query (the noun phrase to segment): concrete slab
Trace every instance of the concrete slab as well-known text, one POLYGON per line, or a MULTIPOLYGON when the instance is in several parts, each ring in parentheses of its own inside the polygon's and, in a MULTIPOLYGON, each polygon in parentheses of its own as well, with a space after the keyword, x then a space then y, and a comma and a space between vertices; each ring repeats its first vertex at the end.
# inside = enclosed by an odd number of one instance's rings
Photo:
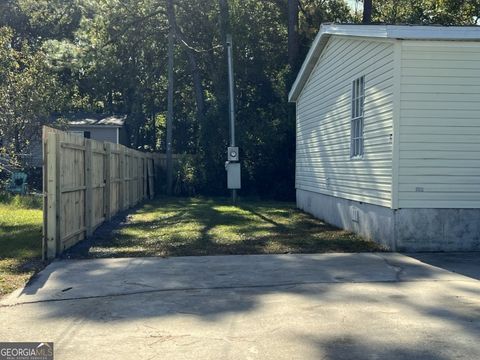
POLYGON ((480 252, 452 252, 440 253, 420 253, 408 254, 408 256, 412 257, 422 262, 454 272, 475 279, 480 280, 480 252))
MULTIPOLYGON (((0 302, 0 339, 6 341, 55 341, 56 359, 155 359, 449 359, 453 358, 478 359, 480 349, 480 282, 474 278, 463 276, 403 255, 382 253, 378 254, 266 255, 240 256, 82 260, 53 262, 31 285, 0 302)), ((480 266, 477 261, 470 266, 480 266)))

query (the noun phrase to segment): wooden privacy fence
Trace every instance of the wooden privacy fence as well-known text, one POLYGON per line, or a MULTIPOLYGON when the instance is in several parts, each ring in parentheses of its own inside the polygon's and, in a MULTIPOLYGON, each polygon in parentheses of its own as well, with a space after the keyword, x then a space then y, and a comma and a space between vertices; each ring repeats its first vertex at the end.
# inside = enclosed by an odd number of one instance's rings
MULTIPOLYGON (((167 155, 162 153, 155 154, 156 158, 155 158, 157 166, 162 169, 166 170, 167 166, 167 155)), ((172 158, 174 166, 177 166, 179 162, 183 158, 187 156, 191 156, 192 155, 180 154, 172 154, 172 158)))
POLYGON ((109 220, 120 211, 128 209, 143 200, 154 196, 155 180, 160 164, 158 154, 140 152, 118 144, 95 141, 47 127, 43 127, 43 142, 44 172, 43 176, 44 196, 44 223, 43 254, 44 258, 51 259, 70 247, 89 236, 104 222, 109 220))

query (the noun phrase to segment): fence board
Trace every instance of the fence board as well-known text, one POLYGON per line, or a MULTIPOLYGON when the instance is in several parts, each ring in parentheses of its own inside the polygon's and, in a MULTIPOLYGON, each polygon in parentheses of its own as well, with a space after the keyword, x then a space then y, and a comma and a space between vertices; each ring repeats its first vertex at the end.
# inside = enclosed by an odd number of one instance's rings
POLYGON ((44 204, 43 257, 50 259, 55 257, 65 250, 93 233, 96 228, 119 212, 135 205, 145 199, 153 197, 156 178, 157 163, 158 156, 140 152, 117 144, 95 141, 47 127, 43 128, 44 181, 44 204))

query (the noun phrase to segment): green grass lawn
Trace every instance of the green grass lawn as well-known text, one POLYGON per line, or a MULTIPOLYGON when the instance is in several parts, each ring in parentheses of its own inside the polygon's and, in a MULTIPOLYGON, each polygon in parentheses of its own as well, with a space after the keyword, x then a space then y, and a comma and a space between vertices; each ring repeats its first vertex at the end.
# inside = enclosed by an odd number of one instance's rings
POLYGON ((112 231, 104 231, 100 233, 83 256, 93 257, 148 256, 172 256, 195 255, 292 253, 382 251, 379 245, 363 239, 352 233, 335 228, 296 209, 293 203, 255 201, 241 201, 238 206, 232 206, 227 199, 180 198, 163 198, 147 204, 127 217, 127 221, 112 231))
POLYGON ((35 272, 43 267, 41 259, 42 218, 41 199, 30 197, 15 197, 1 196, 0 201, 0 296, 10 292, 19 287, 24 285, 35 272))

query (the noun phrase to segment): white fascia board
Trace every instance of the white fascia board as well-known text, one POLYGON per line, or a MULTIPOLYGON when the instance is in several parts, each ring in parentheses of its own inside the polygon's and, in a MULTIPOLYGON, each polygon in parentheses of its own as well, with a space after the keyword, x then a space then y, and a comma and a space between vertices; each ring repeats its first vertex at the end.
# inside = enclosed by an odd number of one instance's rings
POLYGON ((460 41, 480 41, 480 26, 435 26, 403 25, 352 25, 330 24, 322 24, 318 33, 310 49, 294 83, 289 93, 288 98, 289 102, 296 102, 299 96, 326 44, 329 37, 333 35, 340 36, 409 40, 437 40, 460 41))
POLYGON ((480 40, 480 26, 412 26, 390 25, 386 25, 387 37, 398 39, 421 40, 436 40, 469 41, 476 41, 480 40))

